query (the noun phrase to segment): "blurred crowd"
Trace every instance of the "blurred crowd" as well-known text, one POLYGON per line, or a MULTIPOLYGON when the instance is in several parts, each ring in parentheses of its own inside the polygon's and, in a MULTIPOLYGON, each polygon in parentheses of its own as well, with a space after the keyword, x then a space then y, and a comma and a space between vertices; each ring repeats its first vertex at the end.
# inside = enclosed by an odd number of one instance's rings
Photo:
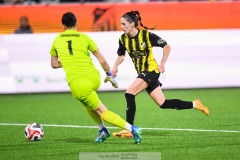
POLYGON ((105 3, 109 2, 117 3, 136 2, 146 2, 163 1, 161 2, 168 1, 240 1, 238 0, 0 0, 0 4, 13 5, 18 5, 39 4, 50 4, 67 3, 82 3, 101 2, 105 2, 105 3))

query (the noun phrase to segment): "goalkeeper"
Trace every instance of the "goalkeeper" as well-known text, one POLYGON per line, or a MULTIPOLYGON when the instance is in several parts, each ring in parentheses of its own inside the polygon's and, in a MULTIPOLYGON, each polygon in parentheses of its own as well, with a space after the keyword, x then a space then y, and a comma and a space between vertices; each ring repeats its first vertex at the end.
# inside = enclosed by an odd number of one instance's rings
POLYGON ((95 67, 91 60, 89 50, 96 57, 105 71, 107 75, 105 82, 110 81, 113 87, 117 88, 118 86, 111 73, 109 65, 101 53, 94 41, 88 36, 84 34, 77 32, 77 20, 74 14, 70 12, 68 12, 62 15, 62 24, 65 32, 60 33, 55 39, 53 43, 50 51, 51 57, 51 64, 52 68, 63 68, 66 74, 67 80, 73 97, 80 101, 85 108, 87 112, 94 121, 98 125, 99 131, 98 135, 95 142, 102 142, 111 135, 103 123, 102 119, 107 122, 111 124, 127 130, 131 132, 134 136, 134 141, 136 144, 140 143, 142 139, 141 134, 141 129, 136 126, 130 124, 124 120, 118 115, 108 110, 100 100, 96 92, 100 85, 100 73, 95 67))

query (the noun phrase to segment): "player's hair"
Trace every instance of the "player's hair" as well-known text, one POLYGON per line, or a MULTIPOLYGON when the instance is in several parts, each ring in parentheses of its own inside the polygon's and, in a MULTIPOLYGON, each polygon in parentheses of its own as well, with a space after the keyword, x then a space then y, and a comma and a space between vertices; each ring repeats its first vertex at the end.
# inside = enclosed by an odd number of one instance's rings
POLYGON ((62 24, 69 28, 70 27, 74 27, 76 24, 77 20, 75 15, 71 12, 65 12, 67 13, 63 14, 62 19, 62 24))
POLYGON ((143 28, 148 30, 148 29, 152 30, 156 28, 156 26, 155 26, 151 28, 149 28, 143 25, 142 21, 141 21, 142 19, 140 15, 140 12, 138 11, 133 11, 125 13, 122 17, 126 19, 126 21, 128 21, 130 23, 134 22, 135 27, 139 26, 138 25, 138 22, 140 22, 140 24, 143 28))

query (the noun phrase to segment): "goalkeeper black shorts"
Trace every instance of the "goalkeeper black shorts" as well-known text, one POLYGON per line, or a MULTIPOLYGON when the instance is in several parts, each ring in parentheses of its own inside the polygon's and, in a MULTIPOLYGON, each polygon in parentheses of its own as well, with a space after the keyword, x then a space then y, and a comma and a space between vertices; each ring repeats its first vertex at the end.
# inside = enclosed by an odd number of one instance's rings
POLYGON ((137 78, 140 78, 144 80, 148 85, 148 88, 147 86, 146 90, 148 93, 149 94, 155 89, 159 86, 161 87, 162 85, 158 79, 159 79, 160 73, 156 73, 154 70, 150 72, 148 71, 144 71, 139 74, 137 78))

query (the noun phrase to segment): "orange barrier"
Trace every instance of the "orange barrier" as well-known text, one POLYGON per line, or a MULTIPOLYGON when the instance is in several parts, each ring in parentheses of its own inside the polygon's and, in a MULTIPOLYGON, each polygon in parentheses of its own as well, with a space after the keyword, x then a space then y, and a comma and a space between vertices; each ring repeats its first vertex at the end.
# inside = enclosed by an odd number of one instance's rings
POLYGON ((27 16, 33 29, 34 33, 58 32, 62 31, 61 21, 61 17, 63 13, 70 11, 76 14, 78 21, 78 29, 83 32, 88 31, 109 31, 120 30, 120 17, 126 12, 133 10, 139 10, 141 14, 143 24, 149 27, 157 25, 157 30, 196 29, 205 29, 228 28, 240 28, 240 2, 151 2, 147 3, 116 4, 104 4, 100 3, 90 4, 68 4, 46 5, 16 6, 0 6, 0 33, 6 34, 11 33, 19 26, 19 18, 23 15, 27 16))

